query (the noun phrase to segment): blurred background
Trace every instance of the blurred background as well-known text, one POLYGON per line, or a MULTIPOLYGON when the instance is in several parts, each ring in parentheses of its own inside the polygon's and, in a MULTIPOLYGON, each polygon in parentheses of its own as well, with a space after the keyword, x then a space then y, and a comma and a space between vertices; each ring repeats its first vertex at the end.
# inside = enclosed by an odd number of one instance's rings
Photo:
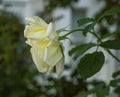
MULTIPOLYGON (((74 97, 81 91, 88 91, 90 86, 94 86, 102 82, 105 86, 109 84, 109 82, 112 78, 112 73, 116 70, 120 70, 120 66, 112 57, 105 53, 106 61, 101 71, 92 77, 85 81, 80 77, 77 71, 77 64, 76 66, 77 61, 72 60, 72 58, 68 55, 68 51, 75 45, 76 45, 90 41, 95 41, 93 36, 88 34, 86 38, 82 34, 76 33, 69 36, 72 41, 72 45, 69 40, 62 41, 65 48, 65 69, 61 78, 59 79, 54 72, 50 75, 44 74, 39 73, 36 68, 32 61, 31 56, 29 50, 29 46, 25 44, 25 40, 23 34, 26 22, 25 21, 25 17, 33 16, 35 15, 39 16, 49 23, 51 21, 54 21, 56 30, 61 28, 66 27, 66 29, 70 30, 74 29, 78 27, 77 20, 86 17, 96 17, 100 15, 105 11, 113 7, 120 6, 120 0, 0 0, 0 97, 74 97)), ((105 18, 97 24, 96 28, 101 36, 118 30, 120 31, 120 14, 116 15, 105 18)), ((119 87, 111 89, 109 97, 120 97, 120 85, 119 87)), ((120 57, 120 53, 118 50, 117 52, 113 51, 116 56, 120 57)), ((119 33, 115 38, 120 39, 119 33)), ((95 97, 93 94, 88 97, 95 97)), ((65 32, 61 33, 64 34, 65 32)), ((91 52, 92 50, 88 51, 91 52)))

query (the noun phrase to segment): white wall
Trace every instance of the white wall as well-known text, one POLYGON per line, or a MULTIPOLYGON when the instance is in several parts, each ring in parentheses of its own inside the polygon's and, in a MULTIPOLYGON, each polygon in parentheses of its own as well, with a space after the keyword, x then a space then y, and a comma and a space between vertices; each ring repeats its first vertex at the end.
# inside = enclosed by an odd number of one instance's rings
POLYGON ((43 0, 3 0, 3 4, 5 9, 9 11, 13 12, 19 16, 23 21, 24 22, 25 22, 24 19, 26 17, 35 15, 36 13, 42 11, 44 9, 44 5, 43 0), (8 5, 10 6, 5 6, 8 5))

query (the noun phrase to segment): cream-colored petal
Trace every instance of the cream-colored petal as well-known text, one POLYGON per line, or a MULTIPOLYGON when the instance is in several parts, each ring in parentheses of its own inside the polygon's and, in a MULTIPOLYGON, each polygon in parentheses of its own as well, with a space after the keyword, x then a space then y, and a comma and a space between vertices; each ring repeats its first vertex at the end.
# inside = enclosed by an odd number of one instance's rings
POLYGON ((30 24, 34 24, 39 25, 42 27, 47 27, 48 25, 44 20, 37 16, 33 16, 31 17, 25 18, 30 24))
POLYGON ((49 66, 47 73, 50 74, 52 71, 54 67, 53 66, 49 66))
POLYGON ((37 45, 38 47, 40 45, 38 40, 30 39, 28 39, 24 42, 27 42, 25 43, 31 46, 37 45))
POLYGON ((60 46, 52 43, 53 42, 49 43, 45 50, 44 60, 47 64, 51 66, 55 66, 57 62, 62 58, 60 57, 63 57, 60 46))
POLYGON ((32 44, 30 40, 31 39, 28 39, 24 42, 27 44, 31 46, 32 46, 32 44))
POLYGON ((26 42, 28 45, 33 46, 37 46, 43 51, 45 51, 45 49, 50 42, 50 40, 45 39, 47 40, 37 40, 31 39, 27 39, 26 42))
POLYGON ((42 40, 38 41, 32 45, 38 46, 43 53, 45 53, 45 50, 47 46, 50 42, 50 40, 42 40))
POLYGON ((53 41, 58 41, 58 36, 54 29, 54 27, 53 23, 49 23, 48 27, 47 28, 46 37, 53 41))
POLYGON ((64 61, 63 56, 58 63, 56 65, 56 72, 59 77, 62 73, 64 69, 64 61))
POLYGON ((24 32, 24 36, 27 38, 34 39, 38 40, 43 39, 46 37, 46 28, 39 27, 35 25, 27 25, 25 28, 24 32))
POLYGON ((43 58, 43 54, 42 53, 39 49, 40 48, 34 47, 31 48, 31 53, 33 61, 35 64, 39 72, 47 72, 49 68, 49 65, 48 65, 44 62, 42 58, 43 58))

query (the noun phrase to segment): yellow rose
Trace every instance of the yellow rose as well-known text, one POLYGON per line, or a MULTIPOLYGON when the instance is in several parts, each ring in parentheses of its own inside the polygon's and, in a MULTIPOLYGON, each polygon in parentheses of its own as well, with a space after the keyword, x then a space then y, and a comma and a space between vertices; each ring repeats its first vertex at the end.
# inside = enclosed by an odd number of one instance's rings
POLYGON ((27 25, 25 28, 24 35, 27 39, 26 43, 31 46, 31 51, 30 49, 32 56, 33 62, 35 63, 37 68, 38 68, 39 72, 46 72, 50 73, 53 69, 55 65, 56 69, 56 71, 58 75, 61 75, 62 71, 63 73, 64 65, 64 59, 61 49, 58 39, 58 36, 54 29, 54 27, 52 23, 47 24, 46 22, 45 22, 40 18, 36 16, 28 18, 25 19, 28 21, 30 25, 27 25))

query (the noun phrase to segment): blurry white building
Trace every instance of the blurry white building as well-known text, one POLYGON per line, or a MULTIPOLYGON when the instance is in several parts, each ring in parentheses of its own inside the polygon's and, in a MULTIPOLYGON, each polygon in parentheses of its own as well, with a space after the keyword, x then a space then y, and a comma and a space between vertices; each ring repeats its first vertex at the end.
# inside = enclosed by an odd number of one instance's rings
POLYGON ((2 8, 8 11, 13 12, 17 15, 24 21, 24 19, 25 17, 32 16, 39 12, 44 10, 44 6, 45 2, 42 2, 46 0, 3 0, 1 1, 2 5, 2 8))

